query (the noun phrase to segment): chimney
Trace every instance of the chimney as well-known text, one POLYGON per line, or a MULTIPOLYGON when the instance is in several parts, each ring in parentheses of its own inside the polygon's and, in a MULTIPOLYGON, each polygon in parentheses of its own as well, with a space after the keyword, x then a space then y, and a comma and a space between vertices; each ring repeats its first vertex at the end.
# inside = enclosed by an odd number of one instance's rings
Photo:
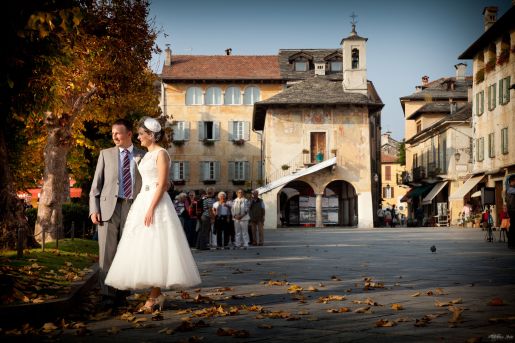
POLYGON ((319 63, 320 62, 315 62, 315 75, 325 75, 326 73, 326 64, 325 62, 319 63))
POLYGON ((165 65, 167 66, 171 66, 171 64, 172 52, 170 48, 170 44, 166 44, 167 48, 165 50, 165 65))
POLYGON ((422 76, 422 84, 423 86, 427 86, 429 82, 429 77, 427 75, 423 75, 425 76, 422 76))
POLYGON ((229 56, 232 54, 232 48, 229 48, 225 50, 226 55, 229 56))
POLYGON ((498 7, 494 6, 488 6, 490 7, 485 7, 483 11, 484 27, 484 31, 487 31, 496 21, 496 16, 498 9, 498 7))
POLYGON ((465 76, 467 65, 468 64, 463 63, 459 63, 454 66, 456 70, 456 81, 463 81, 465 80, 465 76))

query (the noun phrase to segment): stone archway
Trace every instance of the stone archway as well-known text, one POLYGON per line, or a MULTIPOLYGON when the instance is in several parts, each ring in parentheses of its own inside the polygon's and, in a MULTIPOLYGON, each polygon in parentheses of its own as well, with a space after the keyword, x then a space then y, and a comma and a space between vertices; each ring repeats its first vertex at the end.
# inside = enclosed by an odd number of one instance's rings
POLYGON ((295 180, 285 185, 277 195, 277 201, 279 205, 279 217, 281 226, 315 226, 316 217, 314 200, 315 193, 312 187, 306 182, 295 180))
POLYGON ((336 180, 329 183, 324 189, 322 207, 323 220, 325 225, 332 225, 339 226, 354 227, 358 225, 358 197, 353 185, 348 182, 341 180, 336 180))

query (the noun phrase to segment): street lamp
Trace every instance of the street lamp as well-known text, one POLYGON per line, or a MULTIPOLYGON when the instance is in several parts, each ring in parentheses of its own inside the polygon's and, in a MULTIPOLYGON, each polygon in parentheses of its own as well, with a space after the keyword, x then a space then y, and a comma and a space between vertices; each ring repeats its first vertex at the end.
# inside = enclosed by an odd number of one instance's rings
POLYGON ((458 152, 457 151, 454 155, 456 162, 458 162, 460 160, 461 154, 458 152))

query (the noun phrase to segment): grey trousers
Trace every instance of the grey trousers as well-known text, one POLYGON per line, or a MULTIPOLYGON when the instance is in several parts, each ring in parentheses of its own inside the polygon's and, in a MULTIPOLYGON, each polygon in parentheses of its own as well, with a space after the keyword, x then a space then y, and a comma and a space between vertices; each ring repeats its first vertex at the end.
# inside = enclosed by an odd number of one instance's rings
POLYGON ((117 290, 105 284, 105 280, 117 250, 118 243, 121 237, 125 223, 132 201, 133 200, 118 200, 113 215, 110 220, 103 222, 97 226, 98 232, 99 256, 99 271, 100 293, 105 296, 116 296, 117 290))

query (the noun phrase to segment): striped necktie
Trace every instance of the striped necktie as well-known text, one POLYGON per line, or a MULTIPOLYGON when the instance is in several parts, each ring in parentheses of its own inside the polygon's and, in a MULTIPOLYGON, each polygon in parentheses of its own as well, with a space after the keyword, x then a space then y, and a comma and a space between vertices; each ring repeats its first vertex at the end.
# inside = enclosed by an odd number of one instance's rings
POLYGON ((132 196, 132 180, 130 168, 130 162, 129 153, 130 153, 128 149, 124 149, 124 153, 125 155, 123 159, 122 174, 122 178, 124 190, 124 197, 129 200, 132 196))

